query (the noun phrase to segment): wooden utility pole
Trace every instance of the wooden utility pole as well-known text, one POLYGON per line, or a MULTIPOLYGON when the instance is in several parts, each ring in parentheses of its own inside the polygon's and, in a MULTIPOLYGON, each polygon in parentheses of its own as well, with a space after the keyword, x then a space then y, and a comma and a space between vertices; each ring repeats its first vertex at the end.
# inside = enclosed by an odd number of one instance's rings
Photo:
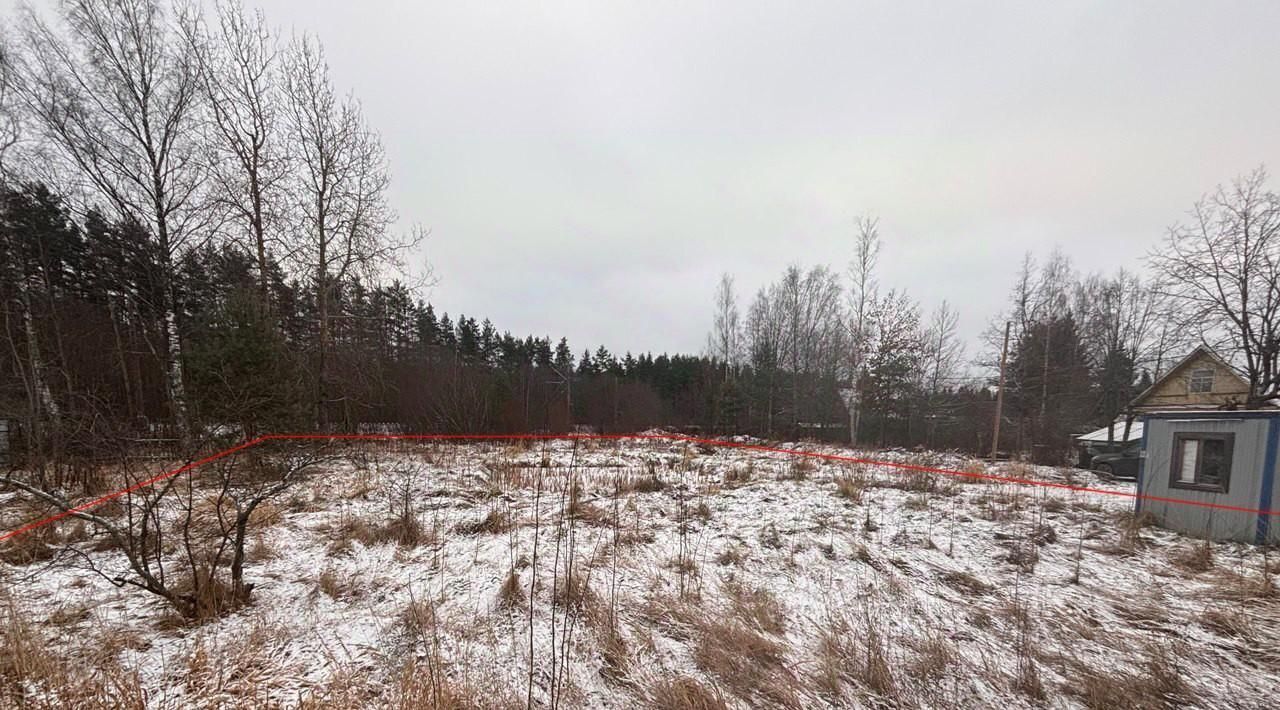
POLYGON ((993 426, 993 436, 991 450, 991 458, 995 459, 998 453, 1004 394, 1007 354, 1011 322, 1007 320, 1002 349, 995 414, 993 426))

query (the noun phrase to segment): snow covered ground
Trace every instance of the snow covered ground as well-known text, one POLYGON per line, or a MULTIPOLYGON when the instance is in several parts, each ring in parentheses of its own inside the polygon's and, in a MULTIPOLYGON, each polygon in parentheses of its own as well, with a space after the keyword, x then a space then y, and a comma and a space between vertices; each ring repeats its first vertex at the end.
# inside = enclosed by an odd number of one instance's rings
MULTIPOLYGON (((51 560, 0 567, 0 704, 165 707, 607 707, 715 708, 720 707, 1271 707, 1280 684, 1280 597, 1273 588, 1280 562, 1247 545, 1202 543, 1134 521, 1127 498, 664 440, 359 446, 285 493, 252 533, 246 577, 255 585, 250 606, 203 624, 182 623, 162 600, 88 571, 89 560, 108 571, 122 567, 120 555, 86 540, 51 560), (387 534, 406 485, 420 530, 408 545, 387 534)), ((961 470, 1127 490, 1080 472, 1012 463, 987 466, 953 455, 879 451, 855 455, 961 470)), ((19 516, 16 493, 0 493, 5 530, 19 516)), ((783 443, 782 448, 851 454, 831 447, 783 443)))

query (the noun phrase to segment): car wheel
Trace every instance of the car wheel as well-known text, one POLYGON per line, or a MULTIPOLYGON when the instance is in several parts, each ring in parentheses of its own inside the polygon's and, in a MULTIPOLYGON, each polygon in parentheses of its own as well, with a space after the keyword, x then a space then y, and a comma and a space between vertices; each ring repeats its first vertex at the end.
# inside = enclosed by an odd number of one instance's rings
POLYGON ((1095 466, 1094 470, 1103 477, 1110 480, 1114 478, 1114 470, 1111 464, 1107 463, 1100 463, 1095 466))

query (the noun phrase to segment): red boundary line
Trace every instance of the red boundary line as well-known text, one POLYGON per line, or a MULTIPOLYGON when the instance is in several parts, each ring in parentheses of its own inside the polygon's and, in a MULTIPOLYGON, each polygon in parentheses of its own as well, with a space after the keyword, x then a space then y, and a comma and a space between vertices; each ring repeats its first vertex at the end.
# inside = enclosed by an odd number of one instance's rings
POLYGON ((674 434, 581 434, 577 433, 555 434, 351 434, 286 433, 263 435, 180 467, 157 475, 128 487, 39 520, 34 521, 0 535, 0 543, 78 513, 87 511, 107 502, 267 441, 343 440, 451 440, 455 441, 506 440, 666 440, 800 456, 847 463, 878 465, 901 470, 1050 488, 1077 492, 1120 497, 1136 500, 1160 502, 1268 516, 1280 515, 1280 511, 1266 510, 1208 502, 1187 500, 1122 491, 1110 490, 1016 477, 994 475, 826 453, 805 451, 715 439, 710 439, 674 434))

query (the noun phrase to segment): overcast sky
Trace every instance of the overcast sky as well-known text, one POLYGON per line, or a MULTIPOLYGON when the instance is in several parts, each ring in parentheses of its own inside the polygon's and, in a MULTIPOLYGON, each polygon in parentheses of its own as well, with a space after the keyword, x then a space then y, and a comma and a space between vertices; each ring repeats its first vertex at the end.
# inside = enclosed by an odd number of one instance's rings
POLYGON ((568 335, 576 351, 603 343, 613 351, 702 350, 718 274, 734 273, 743 305, 790 262, 844 267, 850 258, 853 217, 864 212, 879 215, 884 237, 881 284, 908 289, 929 310, 946 297, 960 310, 963 334, 973 341, 1003 305, 1022 253, 1044 254, 1059 244, 1083 270, 1141 267, 1141 257, 1202 193, 1262 163, 1280 171, 1280 2, 830 3, 540 3, 248 0, 284 31, 313 31, 326 46, 336 84, 355 92, 386 143, 394 174, 392 197, 404 229, 417 222, 433 231, 423 253, 440 277, 429 295, 438 310, 487 317, 516 334, 568 335))

